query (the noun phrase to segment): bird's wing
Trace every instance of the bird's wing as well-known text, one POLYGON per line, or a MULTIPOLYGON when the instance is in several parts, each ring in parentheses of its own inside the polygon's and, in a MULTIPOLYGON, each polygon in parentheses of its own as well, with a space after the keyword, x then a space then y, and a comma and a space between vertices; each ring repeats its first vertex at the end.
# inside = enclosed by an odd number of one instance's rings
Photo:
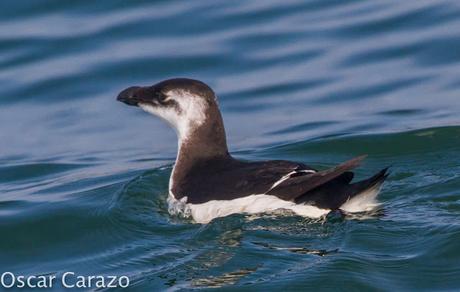
POLYGON ((274 183, 285 177, 293 177, 297 175, 304 175, 306 171, 314 172, 315 170, 301 163, 279 160, 249 162, 245 162, 233 159, 226 159, 228 160, 206 162, 196 166, 187 176, 181 179, 180 183, 176 184, 174 191, 176 199, 180 199, 187 196, 187 202, 194 204, 200 204, 212 200, 231 200, 256 194, 264 194, 272 187, 274 183))
POLYGON ((327 170, 311 173, 306 173, 305 175, 289 177, 278 184, 274 185, 266 194, 275 196, 285 200, 293 201, 297 198, 314 189, 323 185, 340 176, 344 176, 344 180, 348 178, 347 172, 352 169, 357 167, 367 155, 363 155, 352 159, 327 170))

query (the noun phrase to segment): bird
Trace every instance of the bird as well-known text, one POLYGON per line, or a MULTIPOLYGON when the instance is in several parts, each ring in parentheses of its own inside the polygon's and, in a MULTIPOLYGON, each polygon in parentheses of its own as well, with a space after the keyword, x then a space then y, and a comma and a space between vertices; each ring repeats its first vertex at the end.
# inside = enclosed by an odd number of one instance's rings
POLYGON ((365 159, 366 155, 359 156, 328 169, 320 171, 303 163, 285 160, 245 161, 235 158, 229 153, 224 125, 215 92, 208 85, 201 81, 187 78, 174 78, 162 81, 151 86, 131 86, 121 91, 116 99, 130 106, 135 106, 165 121, 177 132, 178 146, 177 156, 170 177, 168 191, 168 210, 171 215, 178 215, 191 218, 196 223, 206 224, 214 219, 237 213, 256 214, 285 210, 304 217, 321 218, 333 211, 348 213, 364 212, 372 210, 378 205, 377 196, 384 181, 388 176, 387 167, 364 180, 352 182, 354 174, 351 170, 357 167, 365 159))

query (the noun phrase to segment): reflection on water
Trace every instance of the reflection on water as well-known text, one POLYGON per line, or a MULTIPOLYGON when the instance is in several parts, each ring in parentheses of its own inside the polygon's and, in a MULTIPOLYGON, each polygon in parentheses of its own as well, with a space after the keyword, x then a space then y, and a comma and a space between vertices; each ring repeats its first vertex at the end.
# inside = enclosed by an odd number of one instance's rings
POLYGON ((269 249, 281 251, 286 251, 294 253, 303 254, 322 256, 329 255, 327 254, 338 252, 338 249, 333 250, 329 251, 325 250, 318 250, 310 249, 303 247, 282 247, 274 246, 269 244, 257 242, 253 242, 253 244, 261 246, 269 249))
POLYGON ((215 288, 222 287, 234 284, 240 279, 258 270, 255 268, 251 269, 247 268, 245 269, 240 269, 236 271, 228 272, 218 276, 213 276, 205 278, 199 279, 192 279, 192 286, 197 287, 210 287, 215 288))

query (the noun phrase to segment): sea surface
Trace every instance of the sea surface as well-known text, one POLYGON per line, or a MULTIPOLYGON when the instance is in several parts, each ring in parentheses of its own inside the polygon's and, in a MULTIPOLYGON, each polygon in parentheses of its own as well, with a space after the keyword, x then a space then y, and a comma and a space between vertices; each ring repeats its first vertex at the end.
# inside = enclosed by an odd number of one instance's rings
MULTIPOLYGON (((326 290, 430 291, 435 290, 460 290, 460 3, 456 1, 211 1, 75 1, 45 0, 29 1, 1 0, 0 5, 0 273, 8 272, 24 276, 59 275, 70 270, 77 275, 126 275, 130 280, 129 291, 187 290, 214 288, 249 291, 326 290), (114 101, 119 91, 130 85, 149 85, 170 77, 187 77, 205 81, 217 92, 226 127, 230 151, 238 158, 248 160, 289 159, 323 169, 364 153, 370 156, 356 172, 359 180, 389 165, 392 172, 380 195, 381 207, 373 213, 347 217, 335 213, 321 220, 274 214, 256 216, 234 215, 203 225, 167 214, 167 187, 177 148, 176 134, 165 124, 138 109, 114 101)), ((57 282, 52 291, 63 291, 57 282)))

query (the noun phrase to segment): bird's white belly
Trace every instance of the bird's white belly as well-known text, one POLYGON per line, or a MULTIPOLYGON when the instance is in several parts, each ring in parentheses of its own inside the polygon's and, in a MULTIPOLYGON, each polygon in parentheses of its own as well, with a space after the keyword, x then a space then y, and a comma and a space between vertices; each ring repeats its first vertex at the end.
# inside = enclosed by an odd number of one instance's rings
MULTIPOLYGON (((204 224, 209 222, 215 218, 222 217, 237 213, 255 214, 273 211, 283 209, 292 211, 296 214, 301 216, 313 218, 318 218, 325 215, 331 211, 328 209, 323 209, 310 205, 298 204, 280 199, 274 196, 263 194, 256 194, 232 200, 214 200, 199 204, 195 204, 187 203, 187 196, 180 200, 176 200, 172 193, 168 197, 168 210, 171 215, 181 215, 185 217, 192 217, 195 222, 204 224)), ((343 204, 340 209, 350 213, 366 212, 376 208, 379 204, 376 198, 380 190, 381 184, 380 183, 358 194, 343 204)))
POLYGON ((321 209, 317 207, 309 205, 297 204, 293 202, 282 200, 274 196, 262 194, 256 194, 232 200, 214 200, 199 204, 186 203, 186 197, 181 200, 176 200, 172 194, 168 198, 168 209, 170 214, 177 215, 182 215, 186 217, 192 217, 195 222, 204 224, 210 222, 213 218, 222 217, 237 213, 255 214, 260 213, 269 212, 281 209, 291 210, 298 215, 313 218, 318 218, 326 214, 331 210, 325 209, 321 209))

